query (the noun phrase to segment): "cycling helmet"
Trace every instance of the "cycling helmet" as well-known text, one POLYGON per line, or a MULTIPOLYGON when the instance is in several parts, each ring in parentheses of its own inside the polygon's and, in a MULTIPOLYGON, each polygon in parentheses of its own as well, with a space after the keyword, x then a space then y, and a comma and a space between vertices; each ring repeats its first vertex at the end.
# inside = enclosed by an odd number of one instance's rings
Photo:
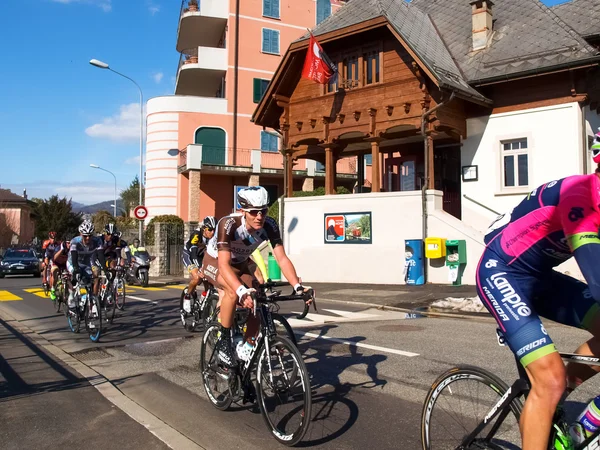
POLYGON ((114 236, 120 237, 120 234, 118 230, 117 229, 116 224, 112 223, 107 223, 104 229, 104 233, 105 235, 108 234, 114 236))
POLYGON ((94 232, 94 227, 93 223, 89 220, 84 220, 78 229, 81 235, 92 235, 94 232))
POLYGON ((593 160, 595 163, 600 164, 600 128, 598 128, 598 132, 594 137, 594 139, 591 148, 592 152, 593 160))
POLYGON ((203 227, 208 229, 213 230, 216 228, 216 221, 214 216, 208 216, 204 218, 202 225, 203 227))
POLYGON ((48 233, 48 237, 51 239, 55 239, 56 237, 56 233, 55 231, 51 231, 48 233))
POLYGON ((237 199, 242 209, 262 209, 268 207, 269 199, 268 193, 263 187, 259 186, 254 186, 252 187, 244 188, 238 192, 237 199))

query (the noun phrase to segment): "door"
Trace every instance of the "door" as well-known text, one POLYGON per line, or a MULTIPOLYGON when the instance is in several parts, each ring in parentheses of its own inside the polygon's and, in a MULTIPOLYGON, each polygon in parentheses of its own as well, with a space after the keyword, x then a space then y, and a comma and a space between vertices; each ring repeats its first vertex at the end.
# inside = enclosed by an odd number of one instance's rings
POLYGON ((416 159, 412 156, 406 157, 386 158, 385 190, 388 192, 407 191, 418 190, 416 159))
POLYGON ((195 136, 195 144, 202 144, 202 164, 221 165, 226 165, 226 136, 225 131, 219 128, 203 127, 197 130, 195 136))

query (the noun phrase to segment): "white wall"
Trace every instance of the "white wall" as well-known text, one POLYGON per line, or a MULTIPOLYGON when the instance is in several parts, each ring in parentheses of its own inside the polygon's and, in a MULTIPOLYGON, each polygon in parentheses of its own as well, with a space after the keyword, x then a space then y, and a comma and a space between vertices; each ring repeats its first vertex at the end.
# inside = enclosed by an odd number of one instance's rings
POLYGON ((488 117, 480 117, 467 120, 467 138, 463 142, 461 153, 462 166, 478 165, 478 182, 462 182, 462 220, 480 231, 486 230, 496 215, 464 198, 466 195, 496 211, 502 213, 509 211, 520 202, 527 193, 536 187, 549 181, 581 173, 582 125, 581 110, 577 102, 567 104, 492 115, 488 117), (529 186, 519 192, 508 195, 501 192, 501 169, 500 140, 527 137, 529 149, 529 186))

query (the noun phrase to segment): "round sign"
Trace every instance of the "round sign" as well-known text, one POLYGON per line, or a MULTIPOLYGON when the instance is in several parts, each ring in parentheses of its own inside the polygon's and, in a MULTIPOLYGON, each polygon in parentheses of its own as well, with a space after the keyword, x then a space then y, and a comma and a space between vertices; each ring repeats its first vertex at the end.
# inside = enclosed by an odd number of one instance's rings
POLYGON ((134 215, 137 219, 142 220, 146 218, 148 214, 148 211, 146 207, 141 205, 139 206, 137 206, 134 210, 134 215))

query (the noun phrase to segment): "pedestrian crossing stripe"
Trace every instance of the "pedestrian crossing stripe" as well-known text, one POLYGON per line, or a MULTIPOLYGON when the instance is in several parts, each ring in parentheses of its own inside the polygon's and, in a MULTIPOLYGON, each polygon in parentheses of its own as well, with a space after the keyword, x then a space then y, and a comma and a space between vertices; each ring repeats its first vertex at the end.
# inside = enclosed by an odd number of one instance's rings
POLYGON ((20 297, 15 295, 8 291, 4 290, 0 290, 0 302, 9 301, 13 301, 24 300, 20 297))
POLYGON ((189 286, 183 284, 179 284, 177 285, 166 285, 165 287, 167 288, 181 290, 189 286))
MULTIPOLYGON (((376 310, 371 309, 364 312, 345 311, 332 309, 322 309, 333 315, 329 315, 314 313, 308 313, 304 319, 296 319, 295 316, 287 317, 287 319, 292 328, 313 327, 316 325, 324 325, 330 323, 336 323, 387 320, 395 320, 406 319, 406 314, 401 312, 387 311, 383 314, 376 310)), ((297 316, 301 312, 294 311, 293 314, 297 316)))
POLYGON ((44 294, 44 290, 41 288, 29 288, 27 289, 23 289, 24 291, 32 294, 42 298, 49 298, 44 294))

